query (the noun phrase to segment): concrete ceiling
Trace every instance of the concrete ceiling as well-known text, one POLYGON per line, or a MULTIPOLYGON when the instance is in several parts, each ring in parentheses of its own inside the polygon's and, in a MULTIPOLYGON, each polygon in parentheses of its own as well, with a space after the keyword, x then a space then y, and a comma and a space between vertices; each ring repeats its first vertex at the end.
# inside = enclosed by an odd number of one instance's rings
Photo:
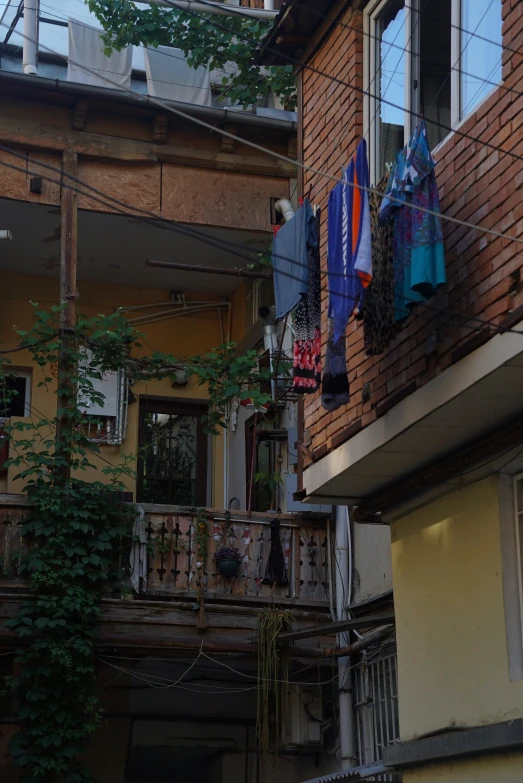
MULTIPOLYGON (((233 277, 150 268, 145 266, 146 259, 196 264, 228 268, 244 268, 249 262, 251 256, 267 248, 270 242, 269 233, 180 224, 167 224, 160 221, 145 223, 136 218, 80 210, 78 214, 78 279, 145 287, 207 292, 219 295, 229 295, 239 284, 239 279, 233 277), (197 237, 190 237, 176 230, 177 225, 182 230, 197 232, 197 237), (244 246, 246 250, 235 248, 228 249, 230 242, 244 246)), ((58 277, 60 260, 60 211, 58 207, 0 199, 0 229, 10 229, 14 239, 0 243, 0 268, 24 274, 58 277)))

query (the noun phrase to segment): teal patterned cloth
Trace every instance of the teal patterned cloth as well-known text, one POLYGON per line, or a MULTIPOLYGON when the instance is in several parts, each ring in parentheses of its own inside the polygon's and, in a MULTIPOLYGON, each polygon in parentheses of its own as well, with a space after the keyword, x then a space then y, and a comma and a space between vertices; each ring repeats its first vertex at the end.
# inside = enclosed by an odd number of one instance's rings
POLYGON ((385 224, 393 220, 393 254, 395 317, 397 321, 406 318, 416 305, 431 298, 439 287, 446 283, 443 237, 440 217, 412 207, 420 207, 440 213, 439 197, 434 169, 435 163, 428 146, 426 124, 422 119, 405 148, 399 153, 387 187, 380 211, 380 223, 385 224))

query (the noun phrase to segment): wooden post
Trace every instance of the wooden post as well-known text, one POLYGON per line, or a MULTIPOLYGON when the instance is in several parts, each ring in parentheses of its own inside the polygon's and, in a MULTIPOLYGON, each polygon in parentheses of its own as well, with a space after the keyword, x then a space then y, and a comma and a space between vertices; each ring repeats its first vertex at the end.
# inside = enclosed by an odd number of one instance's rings
MULTIPOLYGON (((56 455, 62 457, 63 462, 57 465, 56 474, 57 480, 64 485, 68 485, 71 469, 71 456, 70 451, 71 425, 69 410, 74 400, 75 389, 72 379, 75 373, 72 342, 76 321, 77 232, 77 193, 68 186, 75 183, 68 177, 62 177, 61 218, 60 302, 63 309, 60 315, 60 329, 61 343, 58 359, 57 421, 56 436, 56 455)), ((62 154, 62 171, 72 176, 77 177, 77 152, 67 149, 62 154)))

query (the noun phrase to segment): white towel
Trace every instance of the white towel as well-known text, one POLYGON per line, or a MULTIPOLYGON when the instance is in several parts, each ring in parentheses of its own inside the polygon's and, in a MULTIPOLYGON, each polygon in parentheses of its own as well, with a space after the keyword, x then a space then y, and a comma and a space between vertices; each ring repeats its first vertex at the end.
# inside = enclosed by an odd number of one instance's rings
POLYGON ((147 534, 145 526, 145 516, 143 508, 137 506, 135 520, 133 530, 133 540, 130 555, 130 579, 136 593, 140 593, 140 589, 145 590, 147 579, 147 534))
POLYGON ((104 45, 100 30, 73 19, 69 19, 69 58, 67 74, 68 81, 108 88, 126 89, 130 87, 132 63, 132 47, 128 46, 121 51, 114 50, 109 58, 104 53, 104 45), (112 84, 100 77, 105 77, 118 85, 112 84), (83 66, 90 70, 85 70, 83 66))
POLYGON ((207 106, 212 106, 210 69, 203 67, 193 68, 189 66, 182 50, 164 46, 156 48, 145 48, 144 56, 148 90, 149 95, 163 99, 207 106))

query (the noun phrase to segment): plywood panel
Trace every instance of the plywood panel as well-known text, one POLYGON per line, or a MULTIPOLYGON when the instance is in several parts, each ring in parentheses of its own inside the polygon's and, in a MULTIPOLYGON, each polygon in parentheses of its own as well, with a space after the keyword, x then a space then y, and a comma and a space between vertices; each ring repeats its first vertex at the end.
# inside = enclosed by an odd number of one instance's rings
POLYGON ((110 203, 102 204, 89 196, 79 195, 78 208, 109 212, 118 212, 120 208, 110 201, 115 199, 132 208, 138 215, 140 209, 156 212, 160 210, 160 189, 161 173, 159 164, 134 166, 126 164, 113 164, 90 160, 80 160, 78 166, 78 177, 84 183, 103 192, 107 198, 99 197, 110 203))
POLYGON ((265 231, 270 231, 270 198, 289 198, 289 185, 287 180, 275 177, 247 175, 230 172, 191 168, 173 164, 162 163, 162 215, 170 219, 184 222, 265 231))

